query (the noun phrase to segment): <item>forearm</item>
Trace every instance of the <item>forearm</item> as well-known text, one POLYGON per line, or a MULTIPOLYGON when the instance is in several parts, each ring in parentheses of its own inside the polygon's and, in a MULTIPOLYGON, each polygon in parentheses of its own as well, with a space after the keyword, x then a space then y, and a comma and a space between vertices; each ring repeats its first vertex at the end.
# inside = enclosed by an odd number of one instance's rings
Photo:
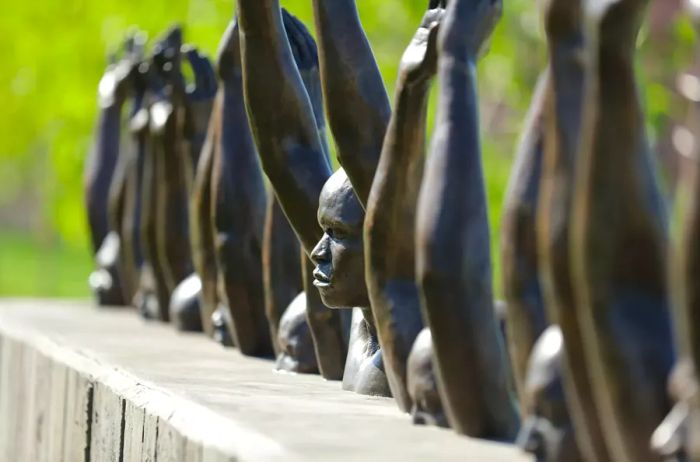
POLYGON ((115 104, 100 109, 98 124, 96 131, 95 147, 91 156, 90 163, 87 167, 86 176, 86 182, 89 188, 95 185, 99 188, 107 181, 105 188, 107 189, 115 168, 119 154, 121 131, 121 115, 122 105, 115 104))
POLYGON ((414 219, 418 193, 422 177, 425 151, 425 130, 429 87, 427 83, 411 87, 400 81, 396 93, 396 108, 388 128, 381 157, 367 207, 368 234, 367 239, 368 257, 374 273, 378 273, 386 280, 400 278, 413 280, 414 276, 414 219), (385 245, 390 240, 394 240, 394 245, 385 245))
POLYGON ((282 24, 278 0, 239 0, 244 95, 250 124, 264 171, 270 180, 284 210, 307 252, 313 249, 321 235, 316 216, 319 195, 324 183, 331 173, 320 142, 311 104, 294 61, 282 24))
POLYGON ((348 174, 362 204, 366 205, 391 113, 391 109, 380 72, 368 41, 362 28, 354 0, 314 0, 316 26, 319 39, 319 48, 323 88, 330 127, 337 145, 339 159, 348 174))
POLYGON ((574 167, 573 163, 578 146, 583 105, 585 66, 584 57, 585 47, 583 33, 579 32, 566 37, 550 37, 551 81, 554 98, 554 120, 557 139, 557 165, 565 166, 570 173, 574 167))
POLYGON ((444 388, 451 420, 459 432, 474 436, 507 439, 514 437, 518 426, 518 416, 509 385, 508 365, 492 307, 492 299, 488 217, 480 156, 478 110, 474 62, 446 58, 440 65, 441 92, 437 127, 418 208, 417 275, 425 303, 424 310, 433 334, 438 374, 444 388), (480 377, 477 382, 468 378, 480 377))

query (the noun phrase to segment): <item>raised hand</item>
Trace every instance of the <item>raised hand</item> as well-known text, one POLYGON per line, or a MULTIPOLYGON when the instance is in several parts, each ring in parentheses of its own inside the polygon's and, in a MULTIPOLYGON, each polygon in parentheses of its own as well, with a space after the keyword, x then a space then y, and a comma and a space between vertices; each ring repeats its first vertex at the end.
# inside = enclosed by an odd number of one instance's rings
POLYGON ((211 62, 207 56, 200 53, 198 49, 189 45, 184 45, 181 51, 187 60, 194 74, 194 82, 188 85, 186 89, 188 100, 193 101, 209 101, 213 99, 217 90, 217 81, 215 72, 211 62))
POLYGON ((431 0, 429 6, 428 10, 425 14, 421 23, 411 42, 403 54, 400 64, 400 78, 404 79, 405 83, 412 85, 428 81, 437 72, 437 46, 440 24, 445 13, 445 6, 446 0, 431 0))
POLYGON ((294 59, 313 107, 316 123, 320 130, 325 130, 325 122, 322 91, 320 79, 319 60, 316 42, 304 24, 297 18, 282 8, 283 23, 294 59))
POLYGON ((183 36, 181 27, 176 25, 170 28, 164 35, 155 45, 152 54, 152 64, 154 69, 167 84, 173 85, 177 93, 184 93, 184 84, 181 72, 181 55, 180 51, 182 47, 183 36))
POLYGON ((487 41, 491 35, 502 13, 502 0, 450 0, 447 6, 446 16, 443 22, 439 36, 438 48, 442 55, 449 55, 454 58, 474 60, 478 57, 487 41))
POLYGON ((98 91, 99 102, 102 107, 123 103, 129 95, 139 65, 143 57, 143 50, 145 43, 145 36, 137 31, 128 35, 124 43, 124 53, 121 59, 118 59, 116 54, 111 54, 108 59, 109 64, 99 84, 98 91))

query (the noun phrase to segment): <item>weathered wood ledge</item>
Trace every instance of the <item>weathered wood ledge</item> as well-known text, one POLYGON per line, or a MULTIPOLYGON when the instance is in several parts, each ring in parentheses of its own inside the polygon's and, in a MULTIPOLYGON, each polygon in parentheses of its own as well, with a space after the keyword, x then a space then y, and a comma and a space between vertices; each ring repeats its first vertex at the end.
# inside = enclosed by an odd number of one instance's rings
POLYGON ((319 376, 291 376, 272 372, 272 362, 243 357, 234 350, 225 350, 200 335, 178 334, 166 325, 144 323, 133 312, 95 309, 87 302, 36 300, 0 300, 0 461, 278 461, 317 460, 518 462, 531 460, 513 447, 455 436, 451 431, 413 426, 407 416, 401 414, 391 400, 361 396, 341 390, 339 383, 323 381, 319 376))

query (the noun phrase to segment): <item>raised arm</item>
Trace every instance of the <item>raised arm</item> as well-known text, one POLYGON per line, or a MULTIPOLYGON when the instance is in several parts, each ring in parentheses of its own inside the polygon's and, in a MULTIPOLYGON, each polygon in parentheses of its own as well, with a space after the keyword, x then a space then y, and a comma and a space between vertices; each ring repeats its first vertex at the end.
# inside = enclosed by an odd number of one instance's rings
POLYGON ((600 8, 593 10, 588 22, 591 26, 590 58, 588 62, 583 129, 573 197, 571 233, 571 265, 585 355, 590 372, 593 394, 611 459, 642 461, 660 460, 651 451, 647 442, 669 409, 665 385, 674 359, 668 297, 667 252, 667 219, 646 136, 645 123, 634 67, 637 35, 641 26, 647 0, 612 0, 599 3, 600 8))
POLYGON ((392 394, 404 411, 410 410, 411 400, 408 393, 406 368, 408 357, 415 339, 423 326, 418 291, 415 282, 415 209, 423 173, 427 104, 431 82, 437 67, 437 35, 439 22, 444 12, 444 8, 432 8, 426 13, 420 27, 402 57, 396 91, 396 106, 389 125, 383 149, 369 198, 365 223, 366 280, 392 394))
POLYGON ((391 109, 381 75, 359 18, 355 0, 314 0, 315 17, 319 43, 322 83, 330 128, 336 143, 339 159, 352 183, 360 202, 365 206, 367 202, 380 155, 385 134, 391 113, 391 109))
POLYGON ((481 159, 476 81, 476 59, 482 44, 490 34, 500 14, 500 3, 492 0, 451 0, 441 26, 439 74, 441 86, 432 153, 428 161, 418 206, 416 240, 417 277, 421 289, 426 316, 433 335, 438 383, 450 423, 459 432, 472 436, 502 439, 514 439, 518 430, 519 419, 512 391, 509 367, 493 308, 487 205, 481 159))
MULTIPOLYGON (((316 216, 320 191, 332 172, 325 157, 315 122, 312 106, 294 61, 291 48, 287 39, 278 0, 238 0, 238 10, 240 25, 244 91, 250 124, 264 170, 270 180, 282 207, 307 253, 313 249, 322 235, 316 216)), ((290 21, 292 17, 286 16, 285 20, 290 21)))
POLYGON ((569 239, 573 187, 580 140, 581 124, 585 100, 584 95, 586 39, 582 14, 584 2, 580 0, 550 0, 544 4, 544 21, 547 34, 550 62, 550 84, 546 122, 547 138, 544 149, 543 169, 538 214, 538 252, 541 284, 549 321, 560 326, 566 345, 563 353, 566 358, 562 365, 564 386, 578 444, 588 460, 611 461, 604 439, 593 396, 590 371, 584 356, 584 346, 572 281, 569 239))
POLYGON ((99 84, 98 93, 99 112, 97 125, 95 131, 95 143, 86 162, 84 177, 85 198, 92 241, 93 253, 97 252, 110 229, 108 205, 111 185, 116 170, 120 147, 122 109, 127 96, 127 92, 133 75, 134 67, 128 55, 125 59, 109 65, 99 84))

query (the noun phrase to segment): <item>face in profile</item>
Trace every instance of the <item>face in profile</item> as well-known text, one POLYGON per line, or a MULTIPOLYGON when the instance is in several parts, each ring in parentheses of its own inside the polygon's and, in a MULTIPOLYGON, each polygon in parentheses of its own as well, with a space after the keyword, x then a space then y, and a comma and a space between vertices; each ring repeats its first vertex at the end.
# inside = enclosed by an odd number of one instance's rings
POLYGON ((432 356, 433 352, 431 332, 428 328, 424 328, 416 339, 408 359, 407 378, 407 387, 413 403, 411 412, 414 423, 422 425, 431 425, 443 427, 448 427, 446 416, 438 392, 433 366, 432 356))
POLYGON ((364 211, 343 169, 340 169, 328 179, 320 195, 318 215, 318 220, 324 235, 311 253, 311 258, 316 266, 313 273, 314 282, 325 305, 331 308, 362 307, 370 306, 365 284, 364 267, 363 232, 364 211))
POLYGON ((566 405, 561 374, 562 370, 563 338, 560 329, 555 325, 545 331, 535 345, 531 356, 525 388, 525 403, 527 415, 516 443, 526 451, 536 456, 538 462, 575 462, 583 461, 574 438, 574 433, 566 405))

